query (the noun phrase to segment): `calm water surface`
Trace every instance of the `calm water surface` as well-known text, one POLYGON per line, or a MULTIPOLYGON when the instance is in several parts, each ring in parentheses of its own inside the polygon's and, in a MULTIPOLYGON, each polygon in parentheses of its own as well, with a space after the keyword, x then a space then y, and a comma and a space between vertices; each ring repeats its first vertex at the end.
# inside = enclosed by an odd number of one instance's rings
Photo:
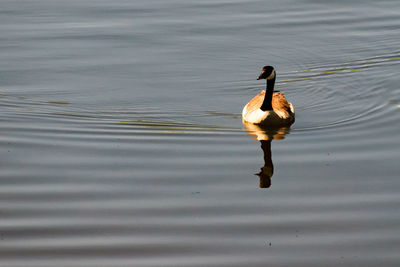
POLYGON ((15 1, 0 0, 0 266, 317 266, 400 266, 400 253, 400 4, 398 0, 376 1, 245 1, 241 0, 195 1, 149 1, 61 0, 15 1), (289 129, 263 129, 241 123, 241 108, 266 85, 256 79, 262 66, 269 64, 277 69, 277 90, 283 90, 296 109, 296 123, 289 129))

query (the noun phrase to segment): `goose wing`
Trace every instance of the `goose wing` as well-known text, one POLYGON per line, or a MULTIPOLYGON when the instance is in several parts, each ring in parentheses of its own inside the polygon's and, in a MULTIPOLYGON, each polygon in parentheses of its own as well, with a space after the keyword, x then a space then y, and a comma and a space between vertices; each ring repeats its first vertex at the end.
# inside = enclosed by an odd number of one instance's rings
POLYGON ((273 94, 272 103, 273 110, 276 111, 284 112, 288 115, 292 114, 293 112, 291 106, 291 105, 286 99, 283 92, 278 92, 273 94))

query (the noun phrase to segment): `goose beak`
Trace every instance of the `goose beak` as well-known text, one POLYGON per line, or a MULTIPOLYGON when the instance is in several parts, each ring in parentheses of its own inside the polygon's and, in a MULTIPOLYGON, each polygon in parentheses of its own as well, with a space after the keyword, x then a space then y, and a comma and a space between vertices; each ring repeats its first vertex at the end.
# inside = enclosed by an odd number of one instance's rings
POLYGON ((262 77, 264 73, 263 71, 258 77, 257 80, 260 80, 264 78, 262 77))

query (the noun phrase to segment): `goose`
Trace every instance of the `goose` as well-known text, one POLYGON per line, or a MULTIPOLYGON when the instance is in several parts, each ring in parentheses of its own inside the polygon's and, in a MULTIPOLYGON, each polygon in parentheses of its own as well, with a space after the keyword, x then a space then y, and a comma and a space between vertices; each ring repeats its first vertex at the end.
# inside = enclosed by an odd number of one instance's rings
POLYGON ((271 126, 280 126, 291 125, 295 119, 295 114, 293 105, 286 100, 284 93, 278 91, 274 92, 274 87, 276 76, 275 69, 271 66, 264 66, 257 80, 266 79, 266 90, 264 90, 247 103, 243 109, 242 114, 243 121, 258 125, 271 126))

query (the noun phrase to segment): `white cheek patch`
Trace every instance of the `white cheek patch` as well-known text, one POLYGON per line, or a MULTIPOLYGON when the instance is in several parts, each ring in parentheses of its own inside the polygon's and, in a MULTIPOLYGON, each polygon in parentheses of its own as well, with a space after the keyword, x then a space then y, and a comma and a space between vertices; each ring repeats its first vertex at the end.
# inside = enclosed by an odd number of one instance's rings
POLYGON ((275 70, 273 70, 270 75, 265 79, 270 80, 274 78, 275 78, 275 70))

